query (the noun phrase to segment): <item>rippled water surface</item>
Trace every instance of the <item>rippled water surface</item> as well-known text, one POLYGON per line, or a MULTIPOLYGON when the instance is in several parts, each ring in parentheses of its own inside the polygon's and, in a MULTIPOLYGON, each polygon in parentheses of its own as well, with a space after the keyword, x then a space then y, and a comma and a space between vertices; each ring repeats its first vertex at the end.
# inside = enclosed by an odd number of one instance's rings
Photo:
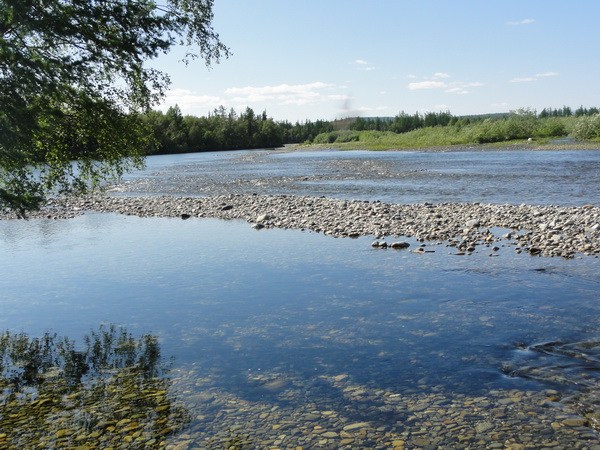
POLYGON ((600 197, 600 151, 591 150, 561 151, 486 151, 418 152, 393 151, 385 152, 320 150, 295 152, 275 151, 246 151, 151 157, 146 170, 130 176, 126 185, 119 187, 120 191, 138 194, 207 195, 235 192, 244 193, 314 195, 351 199, 378 200, 394 203, 447 202, 482 202, 487 203, 581 205, 588 203, 597 204, 600 197))
MULTIPOLYGON (((78 340, 101 323, 122 325, 135 335, 149 333, 158 336, 162 355, 173 362, 185 397, 199 398, 202 414, 190 407, 191 420, 203 434, 226 421, 227 404, 260 404, 261 417, 291 407, 296 421, 308 420, 318 407, 346 414, 348 421, 368 421, 389 431, 411 416, 392 413, 387 399, 424 393, 481 396, 500 390, 537 391, 550 388, 566 394, 597 390, 600 367, 600 258, 555 259, 517 255, 511 246, 502 247, 494 258, 484 246, 468 258, 450 255, 443 243, 430 246, 432 253, 371 249, 371 238, 337 239, 313 233, 288 230, 254 230, 246 222, 190 219, 142 218, 90 213, 70 220, 0 221, 0 330, 23 331, 36 337, 51 330, 78 340)), ((151 158, 145 172, 132 176, 119 190, 124 193, 206 195, 220 191, 228 184, 240 192, 299 193, 408 202, 444 200, 560 204, 598 203, 600 153, 578 151, 565 153, 534 152, 460 153, 321 153, 241 152, 151 158)), ((335 449, 337 441, 324 439, 322 446, 335 449)), ((403 439, 419 439, 406 431, 403 439)), ((260 413, 249 411, 246 421, 260 413)), ((276 422, 265 426, 276 431, 276 422)), ((409 239, 412 249, 420 244, 409 239)))

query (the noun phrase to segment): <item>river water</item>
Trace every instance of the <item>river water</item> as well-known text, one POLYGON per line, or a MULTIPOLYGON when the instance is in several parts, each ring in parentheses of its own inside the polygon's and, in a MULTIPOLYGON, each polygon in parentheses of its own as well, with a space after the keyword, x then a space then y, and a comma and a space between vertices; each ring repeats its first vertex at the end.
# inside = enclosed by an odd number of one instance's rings
POLYGON ((476 202, 501 204, 580 205, 588 203, 597 204, 600 197, 600 152, 595 150, 559 151, 508 151, 390 152, 320 150, 316 151, 249 151, 157 156, 148 159, 147 169, 127 177, 127 182, 117 190, 135 194, 157 194, 202 196, 231 193, 286 194, 321 196, 349 199, 374 200, 405 204, 428 202, 476 202))
MULTIPOLYGON (((266 412, 269 408, 314 409, 321 403, 340 415, 350 407, 341 387, 323 385, 324 380, 345 380, 369 392, 392 392, 398 395, 445 392, 476 397, 504 390, 532 392, 554 389, 566 395, 597 387, 600 364, 600 259, 584 257, 569 260, 533 257, 503 247, 493 259, 484 250, 469 257, 451 256, 442 242, 433 253, 418 255, 405 251, 372 250, 370 238, 336 239, 313 233, 288 230, 254 230, 246 222, 127 217, 111 214, 88 213, 71 220, 0 221, 0 329, 38 336, 50 330, 77 340, 102 323, 121 325, 135 335, 150 333, 158 336, 163 356, 171 360, 185 395, 208 388, 218 396, 192 413, 192 429, 202 429, 204 440, 214 437, 219 420, 218 394, 266 412)), ((493 203, 598 204, 600 184, 600 152, 456 152, 446 153, 290 152, 258 151, 151 157, 146 170, 129 176, 124 184, 112 190, 118 195, 209 195, 223 191, 315 195, 399 202, 483 201, 493 203)), ((366 397, 364 409, 353 410, 353 421, 367 421, 390 431, 399 419, 383 413, 375 394, 366 397)), ((339 442, 327 439, 319 445, 332 448, 339 442)))

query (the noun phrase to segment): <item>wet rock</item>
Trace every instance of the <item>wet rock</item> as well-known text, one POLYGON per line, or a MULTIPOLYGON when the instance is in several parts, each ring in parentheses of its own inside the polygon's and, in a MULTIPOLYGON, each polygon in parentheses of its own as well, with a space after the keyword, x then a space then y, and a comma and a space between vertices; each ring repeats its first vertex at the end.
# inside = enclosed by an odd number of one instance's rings
POLYGON ((370 424, 367 422, 358 422, 356 423, 350 424, 343 427, 343 430, 347 432, 361 429, 370 427, 370 424))
POLYGON ((584 418, 568 418, 564 420, 563 419, 562 424, 569 427, 578 427, 585 426, 588 424, 588 420, 584 418))
POLYGON ((475 431, 478 433, 484 433, 489 430, 493 428, 493 424, 489 422, 480 422, 482 423, 478 423, 475 427, 475 431))

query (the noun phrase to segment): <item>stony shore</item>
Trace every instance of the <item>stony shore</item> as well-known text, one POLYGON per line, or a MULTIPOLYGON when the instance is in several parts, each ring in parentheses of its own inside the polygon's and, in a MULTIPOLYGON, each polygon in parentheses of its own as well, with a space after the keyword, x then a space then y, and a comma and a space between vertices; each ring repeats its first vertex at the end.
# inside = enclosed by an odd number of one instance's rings
MULTIPOLYGON (((579 254, 597 257, 600 253, 600 208, 592 205, 572 207, 518 205, 498 205, 474 203, 456 203, 399 205, 365 201, 352 201, 315 197, 280 195, 271 196, 238 194, 202 198, 178 197, 131 197, 101 196, 53 199, 41 210, 29 216, 56 219, 70 218, 88 211, 108 212, 145 217, 159 217, 239 219, 247 221, 255 228, 279 228, 309 230, 336 237, 348 237, 373 236, 377 241, 372 243, 379 248, 406 248, 405 244, 397 241, 403 237, 412 237, 423 243, 420 247, 409 249, 418 253, 428 251, 427 245, 443 242, 451 248, 450 252, 460 255, 487 250, 492 256, 502 246, 513 246, 516 252, 525 252, 535 255, 571 258, 579 254)), ((3 213, 2 219, 14 217, 3 213)))
MULTIPOLYGON (((249 378, 276 395, 282 401, 277 405, 267 402, 251 401, 211 386, 211 378, 202 378, 203 391, 186 395, 184 402, 186 408, 196 412, 196 419, 186 432, 177 436, 165 446, 167 450, 195 448, 203 450, 218 448, 284 450, 331 449, 390 449, 397 450, 420 449, 506 449, 515 450, 538 449, 579 449, 600 450, 596 427, 597 414, 581 415, 572 405, 560 403, 560 393, 551 389, 538 392, 515 390, 493 390, 483 397, 445 391, 442 387, 419 386, 426 392, 401 393, 386 389, 376 389, 356 383, 346 374, 320 377, 319 384, 328 386, 339 394, 340 400, 325 399, 318 403, 301 401, 316 383, 308 386, 302 380, 279 375, 249 373, 249 378)), ((191 393, 197 389, 198 375, 183 370, 173 378, 175 390, 191 393)))

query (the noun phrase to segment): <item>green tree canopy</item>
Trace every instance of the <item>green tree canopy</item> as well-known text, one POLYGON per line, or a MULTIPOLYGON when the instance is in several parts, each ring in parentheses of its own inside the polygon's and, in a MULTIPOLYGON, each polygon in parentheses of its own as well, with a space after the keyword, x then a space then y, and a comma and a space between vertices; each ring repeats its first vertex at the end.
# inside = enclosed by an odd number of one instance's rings
POLYGON ((213 0, 165 0, 160 3, 150 0, 0 0, 0 208, 9 208, 21 213, 39 206, 48 192, 83 191, 109 177, 118 176, 132 166, 140 165, 151 136, 139 115, 163 98, 169 82, 168 75, 146 65, 148 61, 178 45, 188 48, 185 59, 200 57, 209 65, 229 53, 212 27, 213 0))

